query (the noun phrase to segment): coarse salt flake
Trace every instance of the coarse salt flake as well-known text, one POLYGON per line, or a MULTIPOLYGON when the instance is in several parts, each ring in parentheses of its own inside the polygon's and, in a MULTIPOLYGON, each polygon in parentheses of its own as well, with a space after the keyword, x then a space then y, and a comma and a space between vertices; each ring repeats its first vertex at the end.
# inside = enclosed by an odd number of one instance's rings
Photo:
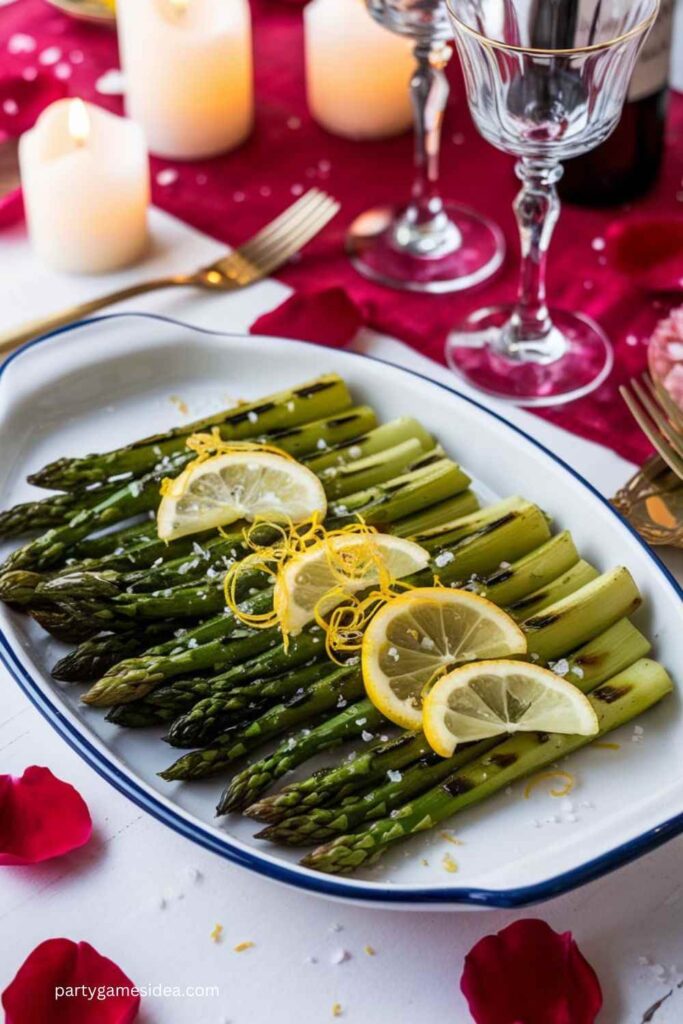
POLYGON ((561 659, 553 663, 550 663, 550 667, 555 674, 559 676, 564 676, 568 673, 569 669, 569 664, 567 659, 561 659))

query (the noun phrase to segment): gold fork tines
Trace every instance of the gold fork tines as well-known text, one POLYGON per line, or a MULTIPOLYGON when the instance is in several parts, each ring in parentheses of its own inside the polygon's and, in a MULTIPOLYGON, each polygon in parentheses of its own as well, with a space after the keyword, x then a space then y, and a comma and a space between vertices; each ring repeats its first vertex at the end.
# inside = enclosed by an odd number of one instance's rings
POLYGON ((675 474, 683 481, 683 420, 680 413, 670 396, 664 393, 664 389, 652 381, 648 374, 643 374, 643 384, 634 378, 630 382, 630 387, 622 386, 619 390, 621 395, 634 418, 661 457, 675 474))
POLYGON ((145 281, 117 291, 25 325, 21 328, 0 335, 0 356, 8 353, 31 338, 74 322, 118 302, 156 290, 174 287, 197 287, 216 291, 230 291, 246 287, 264 278, 282 266, 324 228, 339 210, 341 204, 321 190, 312 188, 242 246, 209 265, 189 274, 181 274, 145 281))

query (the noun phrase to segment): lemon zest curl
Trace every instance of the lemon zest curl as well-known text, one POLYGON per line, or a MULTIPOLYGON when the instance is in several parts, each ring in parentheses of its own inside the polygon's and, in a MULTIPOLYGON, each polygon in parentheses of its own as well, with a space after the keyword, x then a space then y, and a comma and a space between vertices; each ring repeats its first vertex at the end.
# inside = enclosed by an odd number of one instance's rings
POLYGON ((564 780, 564 785, 560 788, 551 788, 549 791, 550 796, 558 798, 567 796, 573 791, 575 784, 575 778, 570 772, 558 769, 551 771, 539 773, 530 779, 525 788, 524 793, 525 799, 529 798, 533 789, 542 782, 557 779, 564 780))
POLYGON ((361 647, 363 633, 370 620, 384 603, 394 597, 399 590, 411 589, 409 585, 393 578, 374 539, 378 531, 359 516, 356 521, 338 529, 328 530, 317 515, 304 524, 280 523, 258 520, 244 531, 243 542, 252 552, 229 568, 224 580, 225 604, 238 620, 251 627, 264 629, 280 625, 284 646, 287 651, 290 637, 286 629, 288 596, 286 587, 277 585, 288 565, 299 556, 323 548, 329 569, 335 583, 318 601, 313 611, 315 621, 325 634, 327 654, 333 662, 344 664, 346 659, 341 656, 357 652, 361 647), (274 603, 272 610, 262 613, 252 613, 241 606, 244 574, 258 572, 275 579, 274 603), (350 593, 349 587, 365 580, 374 588, 361 599, 350 593), (358 543, 341 545, 339 539, 358 538, 358 543), (266 531, 267 540, 259 539, 258 531, 266 531))

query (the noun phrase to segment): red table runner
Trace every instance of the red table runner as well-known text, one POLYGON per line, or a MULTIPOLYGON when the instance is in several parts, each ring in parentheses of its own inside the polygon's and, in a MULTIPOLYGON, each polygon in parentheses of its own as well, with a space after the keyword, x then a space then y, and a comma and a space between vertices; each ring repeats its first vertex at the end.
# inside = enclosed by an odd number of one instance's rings
MULTIPOLYGON (((154 159, 154 203, 210 235, 234 245, 240 243, 308 186, 318 184, 342 201, 342 213, 280 277, 293 287, 307 291, 341 285, 358 306, 367 325, 400 338, 440 362, 448 328, 474 308, 514 297, 519 262, 516 231, 511 204, 518 186, 510 159, 483 142, 471 123, 456 58, 451 64, 452 97, 444 128, 442 183, 444 194, 488 213, 505 231, 509 251, 503 270, 492 280, 472 291, 441 297, 399 293, 364 281, 349 265, 342 249, 346 227, 357 214, 372 204, 405 200, 411 184, 412 141, 409 135, 387 141, 356 143, 334 137, 315 125, 308 114, 305 97, 301 11, 278 0, 253 0, 257 118, 254 136, 237 152, 209 161, 186 164, 154 159), (168 168, 178 173, 157 175, 168 168)), ((533 411, 570 431, 608 446, 633 461, 642 462, 651 450, 618 396, 618 385, 645 367, 646 342, 654 326, 677 300, 648 295, 607 265, 601 242, 608 226, 624 211, 595 211, 565 207, 551 249, 548 287, 552 303, 595 316, 610 336, 615 347, 615 367, 609 379, 592 395, 558 408, 533 411)), ((0 11, 0 76, 16 75, 28 67, 50 71, 65 82, 68 91, 121 113, 121 98, 100 94, 95 83, 118 64, 115 36, 111 31, 72 21, 39 0, 22 0, 0 11)), ((671 95, 666 156, 657 189, 633 209, 666 217, 683 217, 683 95, 671 95)))

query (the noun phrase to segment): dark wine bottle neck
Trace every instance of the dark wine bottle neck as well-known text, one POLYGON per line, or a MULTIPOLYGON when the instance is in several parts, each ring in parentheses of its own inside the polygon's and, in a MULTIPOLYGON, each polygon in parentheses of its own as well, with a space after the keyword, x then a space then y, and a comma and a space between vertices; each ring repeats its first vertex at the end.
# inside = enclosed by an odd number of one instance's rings
POLYGON ((577 0, 536 0, 531 35, 532 46, 539 49, 571 49, 575 44, 578 21, 578 11, 579 5, 577 0))

